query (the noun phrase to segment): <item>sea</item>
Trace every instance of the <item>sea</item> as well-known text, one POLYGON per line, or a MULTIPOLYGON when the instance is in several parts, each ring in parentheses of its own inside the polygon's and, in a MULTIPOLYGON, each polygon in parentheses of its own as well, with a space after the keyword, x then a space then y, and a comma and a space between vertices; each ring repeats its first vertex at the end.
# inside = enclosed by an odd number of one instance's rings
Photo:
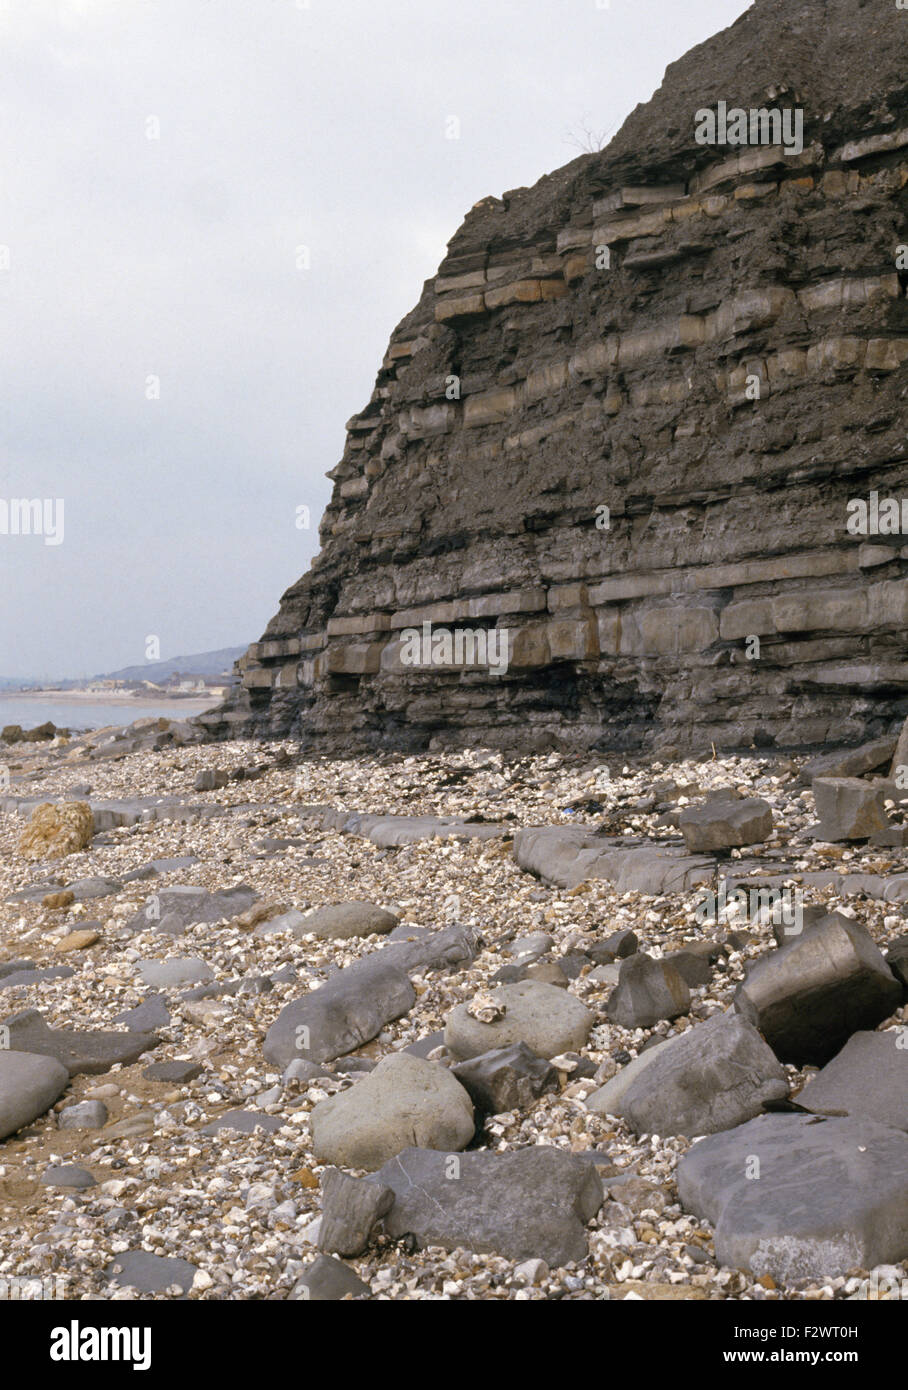
POLYGON ((104 701, 93 702, 89 699, 43 699, 39 696, 4 694, 0 696, 0 728, 17 723, 26 730, 50 721, 58 728, 65 728, 75 732, 83 732, 112 725, 126 725, 144 717, 162 717, 170 719, 188 718, 216 706, 220 701, 216 699, 186 699, 138 700, 120 703, 104 701))

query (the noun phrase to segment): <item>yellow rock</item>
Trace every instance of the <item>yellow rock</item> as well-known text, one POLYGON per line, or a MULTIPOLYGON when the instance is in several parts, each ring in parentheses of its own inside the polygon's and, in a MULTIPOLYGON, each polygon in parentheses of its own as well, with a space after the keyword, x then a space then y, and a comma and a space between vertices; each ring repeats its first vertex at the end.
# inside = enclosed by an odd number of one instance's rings
POLYGON ((44 896, 41 901, 42 908, 55 909, 64 908, 70 905, 74 900, 74 893, 68 889, 64 891, 50 893, 44 896))
POLYGON ((100 940, 100 933, 92 930, 82 930, 73 932, 60 940, 55 947, 56 952, 69 952, 88 948, 100 940))
POLYGON ((307 1188, 317 1188, 319 1185, 319 1180, 308 1167, 304 1167, 291 1175, 292 1179, 307 1188))
POLYGON ((59 805, 43 803, 34 809, 28 826, 20 839, 18 847, 19 853, 28 860, 38 860, 58 858, 83 849, 90 844, 93 833, 93 817, 91 809, 86 802, 72 802, 59 805))
POLYGON ((614 1286, 620 1297, 632 1292, 645 1301, 678 1301, 703 1300, 708 1296, 703 1288, 686 1284, 652 1283, 635 1280, 630 1280, 614 1286))

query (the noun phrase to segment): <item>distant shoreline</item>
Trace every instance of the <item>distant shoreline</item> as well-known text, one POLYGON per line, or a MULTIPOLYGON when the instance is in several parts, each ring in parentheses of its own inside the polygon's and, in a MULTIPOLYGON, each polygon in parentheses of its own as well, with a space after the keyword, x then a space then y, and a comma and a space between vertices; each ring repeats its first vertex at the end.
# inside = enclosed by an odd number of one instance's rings
POLYGON ((148 707, 158 708, 162 703, 171 704, 177 709, 187 710, 191 708, 195 714, 221 704, 221 698, 198 696, 176 697, 166 695, 132 696, 116 692, 94 692, 82 690, 40 690, 16 691, 0 690, 0 699, 4 702, 11 701, 57 703, 76 703, 83 701, 88 704, 127 706, 138 710, 148 707))

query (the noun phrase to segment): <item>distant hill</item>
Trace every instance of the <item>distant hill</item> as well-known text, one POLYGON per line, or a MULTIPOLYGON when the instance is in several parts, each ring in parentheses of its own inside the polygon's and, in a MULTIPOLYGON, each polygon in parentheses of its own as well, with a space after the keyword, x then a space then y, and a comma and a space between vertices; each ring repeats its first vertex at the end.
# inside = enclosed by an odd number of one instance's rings
POLYGON ((126 681, 150 680, 160 684, 175 675, 213 677, 231 674, 234 662, 248 650, 245 645, 200 653, 178 656, 170 659, 131 666, 103 674, 94 679, 120 679, 126 681))

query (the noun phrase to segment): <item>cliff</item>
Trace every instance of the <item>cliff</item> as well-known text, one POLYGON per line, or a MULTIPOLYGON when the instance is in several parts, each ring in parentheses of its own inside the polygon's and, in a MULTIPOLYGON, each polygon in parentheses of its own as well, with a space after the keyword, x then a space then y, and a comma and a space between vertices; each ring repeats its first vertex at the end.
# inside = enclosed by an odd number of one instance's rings
POLYGON ((370 401, 352 420, 320 531, 322 550, 243 661, 241 694, 203 721, 216 736, 293 735, 314 749, 423 748, 470 743, 526 749, 564 743, 607 748, 799 747, 856 741, 894 730, 908 712, 908 517, 896 530, 886 500, 908 498, 906 445, 908 230, 908 15, 891 0, 761 0, 736 23, 671 66, 653 100, 634 111, 608 149, 471 209, 415 308, 394 331, 370 401), (507 667, 408 664, 401 634, 424 627, 507 633, 507 667), (775 143, 700 144, 697 112, 754 108, 775 143), (781 115, 801 112, 803 140, 781 139, 781 115))

